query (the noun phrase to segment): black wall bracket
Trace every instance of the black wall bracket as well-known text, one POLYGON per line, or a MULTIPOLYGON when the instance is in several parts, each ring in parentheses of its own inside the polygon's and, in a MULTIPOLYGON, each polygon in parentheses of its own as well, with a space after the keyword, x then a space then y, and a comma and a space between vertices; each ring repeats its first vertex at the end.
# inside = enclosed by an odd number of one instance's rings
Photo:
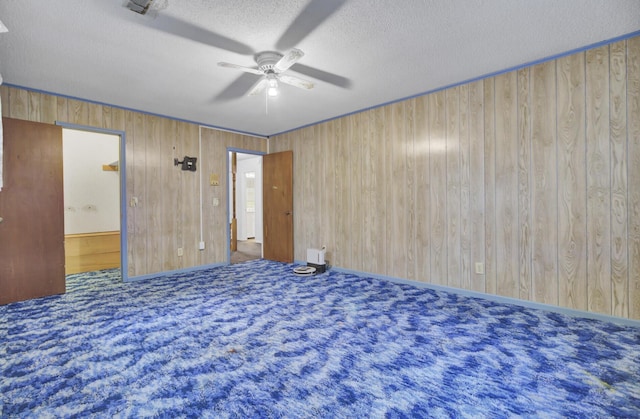
POLYGON ((187 171, 196 171, 196 164, 197 158, 195 157, 191 157, 185 156, 182 161, 178 161, 178 159, 174 157, 174 166, 182 165, 181 169, 187 171))

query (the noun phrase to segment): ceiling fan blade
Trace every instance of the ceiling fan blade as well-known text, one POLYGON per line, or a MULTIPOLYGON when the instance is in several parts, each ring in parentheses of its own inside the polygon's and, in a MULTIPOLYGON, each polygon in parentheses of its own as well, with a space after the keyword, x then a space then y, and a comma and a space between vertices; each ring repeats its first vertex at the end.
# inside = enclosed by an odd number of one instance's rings
POLYGON ((268 81, 266 78, 262 78, 249 92, 248 95, 251 96, 256 95, 263 91, 266 87, 268 85, 268 81))
POLYGON ((297 77, 286 75, 279 75, 278 78, 281 82, 300 88, 305 89, 312 89, 315 85, 311 82, 297 77))
POLYGON ((161 14, 155 20, 147 22, 147 25, 155 29, 172 34, 201 43, 232 52, 243 55, 254 55, 253 49, 244 44, 216 33, 204 28, 171 16, 166 14, 161 14))
POLYGON ((311 0, 307 5, 292 23, 278 41, 276 45, 277 49, 281 51, 289 49, 299 45, 301 41, 341 7, 347 0, 311 0))
POLYGON ((281 73, 285 71, 298 61, 298 60, 304 56, 304 52, 298 49, 294 48, 289 51, 274 65, 274 69, 276 73, 281 73))
POLYGON ((241 73, 239 77, 218 94, 215 96, 214 101, 228 101, 241 98, 245 96, 250 89, 256 84, 256 78, 252 74, 246 73, 241 73))
POLYGON ((264 74, 262 71, 248 67, 238 65, 230 63, 222 62, 218 62, 218 66, 227 68, 231 68, 240 70, 244 72, 258 75, 262 75, 264 74))
POLYGON ((352 86, 352 81, 349 79, 342 76, 311 67, 298 63, 294 64, 290 69, 306 76, 314 78, 339 87, 347 89, 352 86))

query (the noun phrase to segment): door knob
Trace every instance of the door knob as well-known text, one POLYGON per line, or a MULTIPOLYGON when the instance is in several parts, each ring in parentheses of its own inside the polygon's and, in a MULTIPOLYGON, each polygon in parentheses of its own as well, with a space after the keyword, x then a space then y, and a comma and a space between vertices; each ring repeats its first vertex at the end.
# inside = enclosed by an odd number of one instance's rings
POLYGON ((286 210, 285 215, 290 215, 293 213, 291 211, 287 211, 286 210))

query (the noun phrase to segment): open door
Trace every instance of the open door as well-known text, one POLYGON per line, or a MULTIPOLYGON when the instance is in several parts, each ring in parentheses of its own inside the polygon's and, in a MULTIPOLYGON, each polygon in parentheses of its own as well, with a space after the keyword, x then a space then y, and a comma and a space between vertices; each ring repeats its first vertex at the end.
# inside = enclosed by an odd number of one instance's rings
POLYGON ((4 118, 4 187, 0 194, 0 295, 0 305, 65 292, 64 222, 63 189, 62 128, 54 125, 4 118))
POLYGON ((263 215, 264 220, 263 229, 264 235, 263 258, 288 263, 294 262, 293 233, 293 151, 286 151, 277 153, 263 155, 263 215))
POLYGON ((65 233, 65 275, 108 269, 121 268, 121 177, 120 150, 121 136, 109 133, 89 131, 85 129, 63 128, 64 227, 65 233))
POLYGON ((229 180, 230 184, 228 209, 230 217, 230 263, 234 264, 263 258, 263 195, 262 191, 263 181, 263 155, 249 152, 229 151, 229 180), (234 229, 237 236, 234 245, 234 229), (236 163, 234 164, 234 154, 236 163))

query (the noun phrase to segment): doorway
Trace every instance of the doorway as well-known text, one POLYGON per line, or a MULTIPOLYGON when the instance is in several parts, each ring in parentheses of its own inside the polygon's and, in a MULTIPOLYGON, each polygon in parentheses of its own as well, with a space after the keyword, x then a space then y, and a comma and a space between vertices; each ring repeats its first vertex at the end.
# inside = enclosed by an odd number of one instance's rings
POLYGON ((122 136, 117 134, 81 128, 65 127, 63 131, 64 208, 65 258, 65 275, 111 269, 119 269, 124 279, 121 229, 122 223, 122 184, 123 178, 121 152, 122 136))
POLYGON ((230 239, 229 243, 231 264, 239 263, 262 258, 263 252, 262 246, 263 240, 262 171, 262 156, 240 151, 228 151, 229 165, 229 223, 230 239))

